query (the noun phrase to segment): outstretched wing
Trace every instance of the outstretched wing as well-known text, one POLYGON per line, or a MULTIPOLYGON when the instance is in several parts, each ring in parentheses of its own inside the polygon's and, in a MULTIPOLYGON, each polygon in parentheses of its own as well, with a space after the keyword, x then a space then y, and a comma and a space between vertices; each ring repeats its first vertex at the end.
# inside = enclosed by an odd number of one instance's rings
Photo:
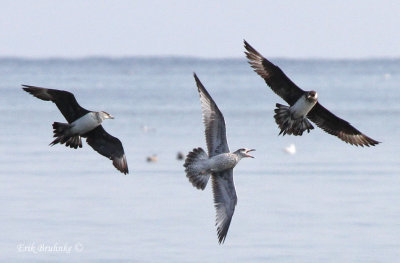
POLYGON ((61 90, 49 89, 31 86, 26 85, 22 85, 24 90, 29 93, 38 98, 47 101, 51 101, 55 103, 60 111, 68 122, 71 123, 77 119, 88 113, 89 111, 81 107, 76 100, 73 94, 69 92, 61 90))
POLYGON ((229 169, 222 172, 212 174, 212 185, 214 197, 214 205, 216 209, 216 220, 217 232, 219 243, 223 243, 226 237, 237 202, 237 198, 233 178, 233 169, 229 169))
POLYGON ((365 135, 355 128, 348 122, 338 117, 332 113, 324 107, 318 102, 308 114, 307 117, 312 121, 319 127, 329 134, 336 136, 347 143, 358 146, 373 146, 379 143, 379 142, 365 135))
POLYGON ((304 91, 288 78, 281 69, 266 59, 249 44, 244 40, 244 46, 247 51, 245 53, 249 61, 249 63, 256 73, 260 75, 275 93, 285 100, 288 104, 292 106, 304 93, 304 91))
POLYGON ((96 151, 102 155, 112 160, 115 167, 120 171, 125 174, 129 173, 128 168, 127 162, 123 147, 121 142, 118 138, 114 137, 106 132, 101 125, 96 128, 82 136, 87 138, 86 140, 89 145, 96 151))
POLYGON ((209 157, 211 157, 223 153, 229 152, 229 149, 226 136, 226 131, 224 118, 222 114, 215 103, 212 98, 207 91, 198 78, 196 74, 193 74, 197 85, 201 103, 203 122, 205 126, 205 133, 208 150, 209 157))

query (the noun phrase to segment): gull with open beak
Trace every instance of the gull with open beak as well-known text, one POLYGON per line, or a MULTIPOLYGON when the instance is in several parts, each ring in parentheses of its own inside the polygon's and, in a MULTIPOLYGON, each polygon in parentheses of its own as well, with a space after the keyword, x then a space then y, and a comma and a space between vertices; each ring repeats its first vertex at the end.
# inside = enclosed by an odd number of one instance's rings
POLYGON ((246 157, 255 158, 248 153, 256 150, 243 148, 239 149, 234 152, 230 152, 227 141, 225 123, 224 118, 214 101, 196 75, 194 75, 200 97, 202 113, 208 151, 208 154, 200 147, 194 149, 187 156, 184 165, 187 177, 194 187, 204 190, 211 175, 214 198, 214 203, 216 210, 216 224, 219 243, 223 243, 226 237, 235 208, 237 202, 237 198, 233 178, 233 169, 241 159, 246 157))

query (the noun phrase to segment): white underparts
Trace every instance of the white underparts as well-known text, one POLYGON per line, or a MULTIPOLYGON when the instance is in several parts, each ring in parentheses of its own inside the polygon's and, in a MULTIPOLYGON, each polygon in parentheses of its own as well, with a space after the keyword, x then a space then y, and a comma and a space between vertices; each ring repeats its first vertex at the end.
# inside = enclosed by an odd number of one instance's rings
POLYGON ((301 96, 294 105, 290 107, 290 111, 293 119, 304 118, 315 105, 318 102, 315 100, 311 101, 307 100, 305 96, 301 96))
POLYGON ((101 120, 99 123, 99 119, 97 117, 95 112, 90 112, 85 115, 71 123, 70 133, 73 134, 79 134, 81 135, 86 133, 92 130, 101 124, 101 120))

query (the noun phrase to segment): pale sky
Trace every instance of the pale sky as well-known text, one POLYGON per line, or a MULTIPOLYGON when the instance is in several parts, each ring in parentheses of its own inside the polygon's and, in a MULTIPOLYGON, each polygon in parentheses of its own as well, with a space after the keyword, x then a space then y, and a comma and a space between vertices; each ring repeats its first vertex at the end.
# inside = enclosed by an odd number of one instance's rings
POLYGON ((206 58, 243 57, 243 39, 245 39, 263 54, 270 57, 305 58, 353 58, 400 57, 400 0, 346 0, 314 1, 280 0, 266 1, 246 0, 242 1, 226 0, 201 0, 191 1, 145 0, 141 1, 117 0, 111 1, 9 0, 2 0, 0 10, 0 57, 11 56, 34 58, 63 57, 69 58, 93 56, 166 56, 170 55, 202 57, 206 58))

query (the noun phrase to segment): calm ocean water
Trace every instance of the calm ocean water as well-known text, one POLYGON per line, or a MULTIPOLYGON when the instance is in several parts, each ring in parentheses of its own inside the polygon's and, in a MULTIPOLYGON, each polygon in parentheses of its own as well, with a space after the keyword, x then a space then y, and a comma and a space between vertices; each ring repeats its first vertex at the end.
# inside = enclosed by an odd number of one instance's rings
POLYGON ((319 101, 334 113, 347 120, 367 135, 384 143, 376 147, 364 148, 351 146, 317 129, 301 137, 277 136, 279 131, 273 119, 273 110, 276 102, 283 103, 250 68, 244 59, 218 60, 205 60, 185 58, 155 58, 52 60, 28 60, 0 59, 0 124, 0 260, 4 262, 34 261, 39 262, 351 262, 398 262, 400 255, 400 102, 400 60, 327 61, 323 60, 274 60, 302 89, 319 91, 319 101), (215 214, 210 186, 204 192, 193 188, 185 176, 182 162, 175 159, 177 151, 187 152, 197 146, 206 147, 199 98, 192 75, 195 71, 226 117, 228 141, 232 150, 242 147, 256 148, 255 159, 243 159, 233 172, 239 201, 224 245, 218 245, 214 224, 215 214), (123 142, 131 174, 125 176, 119 173, 106 158, 96 153, 85 142, 82 149, 74 150, 59 145, 48 147, 52 139, 52 121, 65 121, 53 103, 41 101, 22 91, 21 84, 68 90, 74 93, 79 103, 87 109, 107 111, 117 118, 104 122, 105 129, 123 142), (297 149, 296 155, 287 155, 283 149, 293 143, 297 149), (147 164, 146 157, 157 153, 159 162, 147 164))

